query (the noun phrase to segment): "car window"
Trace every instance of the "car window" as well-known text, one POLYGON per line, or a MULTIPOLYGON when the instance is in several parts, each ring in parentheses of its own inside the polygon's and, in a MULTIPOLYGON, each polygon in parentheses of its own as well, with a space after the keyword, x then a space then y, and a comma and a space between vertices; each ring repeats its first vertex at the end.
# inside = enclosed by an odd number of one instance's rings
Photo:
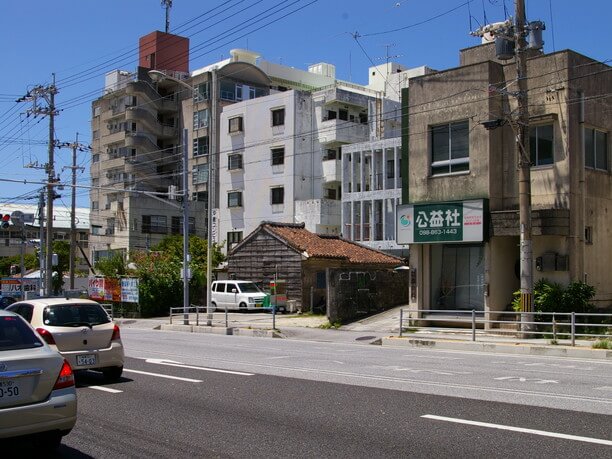
POLYGON ((18 317, 12 316, 2 316, 0 319, 0 351, 33 348, 41 347, 44 345, 35 334, 31 327, 18 317))
POLYGON ((27 322, 31 323, 33 311, 33 306, 29 304, 22 304, 24 303, 10 306, 6 309, 22 316, 27 322))
POLYGON ((240 289, 243 293, 262 293, 260 289, 253 283, 248 282, 250 283, 239 283, 240 289))
POLYGON ((226 283, 226 292, 228 293, 232 293, 235 288, 237 292, 238 291, 236 285, 232 283, 228 283, 227 285, 226 283))
POLYGON ((48 326, 60 326, 73 327, 86 325, 91 326, 102 324, 109 323, 110 319, 108 315, 100 305, 96 304, 80 304, 74 303, 72 304, 62 304, 47 306, 43 312, 43 323, 48 326))
POLYGON ((224 293, 225 291, 225 284, 221 283, 220 283, 218 284, 217 285, 217 290, 215 290, 219 293, 224 293))

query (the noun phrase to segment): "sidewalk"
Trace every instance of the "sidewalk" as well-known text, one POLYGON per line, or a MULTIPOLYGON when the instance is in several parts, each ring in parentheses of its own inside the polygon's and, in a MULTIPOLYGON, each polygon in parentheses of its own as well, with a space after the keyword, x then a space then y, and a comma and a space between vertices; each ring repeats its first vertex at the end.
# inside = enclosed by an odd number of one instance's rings
POLYGON ((152 329, 247 336, 258 336, 310 341, 331 342, 358 344, 371 344, 394 347, 426 348, 440 350, 456 350, 513 354, 600 359, 612 359, 612 350, 591 349, 592 341, 576 340, 574 347, 569 340, 564 339, 553 345, 546 339, 522 339, 494 334, 487 334, 480 331, 476 334, 476 341, 472 341, 471 330, 451 328, 429 328, 405 333, 399 338, 397 321, 392 311, 388 311, 376 320, 372 318, 342 326, 338 329, 320 327, 328 323, 327 317, 321 316, 276 314, 276 330, 272 329, 272 314, 247 314, 235 313, 229 314, 226 328, 224 314, 215 313, 212 326, 206 326, 206 315, 200 314, 197 326, 195 314, 191 314, 189 325, 183 325, 183 317, 175 317, 171 325, 168 318, 138 319, 116 319, 122 328, 152 329))

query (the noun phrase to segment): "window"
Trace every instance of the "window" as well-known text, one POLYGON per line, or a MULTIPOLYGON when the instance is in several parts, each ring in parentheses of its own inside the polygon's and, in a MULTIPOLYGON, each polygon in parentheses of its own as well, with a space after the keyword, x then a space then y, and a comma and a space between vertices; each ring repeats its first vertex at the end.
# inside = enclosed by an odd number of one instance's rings
POLYGON ((193 98, 194 102, 199 102, 204 101, 209 99, 209 86, 208 81, 204 83, 198 84, 194 89, 194 94, 193 98))
POLYGON ((241 231, 235 231, 231 232, 227 232, 227 245, 230 250, 236 245, 242 241, 243 237, 243 232, 241 231))
POLYGON ((337 112, 332 110, 328 110, 327 113, 326 120, 332 120, 337 118, 337 112))
MULTIPOLYGON (((172 216, 171 225, 171 234, 183 234, 183 216, 172 216)), ((189 217, 189 234, 195 234, 195 217, 189 217)))
POLYGON ((395 176, 395 171, 394 169, 395 165, 395 161, 393 160, 387 160, 386 169, 386 178, 389 179, 393 179, 395 176))
POLYGON ((235 117, 228 120, 229 122, 229 133, 233 133, 242 132, 243 130, 243 119, 240 115, 240 117, 235 117))
POLYGON ((209 136, 202 136, 204 137, 194 138, 193 143, 193 156, 195 157, 197 156, 208 155, 209 151, 209 136))
POLYGON ((99 202, 97 201, 92 201, 91 204, 91 210, 94 211, 98 210, 99 208, 99 202))
POLYGON ((364 124, 368 124, 368 117, 367 113, 360 113, 359 116, 359 123, 364 124))
POLYGON ((538 166, 551 164, 554 162, 553 149, 553 124, 546 124, 548 125, 532 126, 530 129, 529 136, 531 161, 533 165, 538 166))
MULTIPOLYGON (((337 149, 326 149, 323 155, 323 160, 334 160, 338 159, 337 149)), ((350 160, 350 155, 349 157, 349 162, 350 160)))
POLYGON ((432 171, 432 175, 437 175, 468 171, 469 167, 469 129, 468 120, 430 127, 432 162, 431 167, 432 171))
POLYGON ((243 168, 243 161, 242 154, 231 154, 229 155, 228 156, 228 170, 238 170, 243 168))
POLYGON ((100 161, 100 154, 98 153, 96 153, 92 155, 92 163, 96 163, 100 161))
POLYGON ((348 121, 348 110, 344 109, 339 109, 338 114, 338 118, 341 120, 348 121))
POLYGON ((585 128, 585 166, 588 167, 603 170, 608 170, 608 139, 607 134, 608 133, 591 128, 585 128))
POLYGON ((585 226, 585 233, 584 240, 585 238, 585 243, 590 245, 593 244, 593 230, 592 226, 585 226))
POLYGON ((274 205, 279 204, 283 204, 284 202, 284 187, 273 187, 275 188, 271 188, 271 204, 274 205))
POLYGON ((102 233, 102 226, 98 225, 92 225, 91 228, 91 234, 94 235, 101 235, 102 233))
POLYGON ((284 148, 275 148, 271 150, 271 157, 272 165, 283 165, 284 163, 284 148))
POLYGON ((228 193, 228 208, 241 207, 242 207, 242 192, 240 191, 231 191, 229 192, 228 193))
POLYGON ((235 84, 234 82, 222 80, 220 83, 220 95, 221 99, 228 100, 235 100, 236 96, 235 95, 235 84))
POLYGON ((204 183, 208 183, 208 164, 201 164, 193 167, 192 172, 192 180, 194 184, 204 183))
POLYGON ((194 111, 193 120, 193 128, 196 129, 201 128, 209 126, 208 125, 209 112, 208 109, 202 109, 204 110, 194 111))
POLYGON ((194 192, 193 191, 191 200, 194 201, 203 202, 207 202, 208 197, 207 192, 205 192, 199 191, 201 192, 194 192))
POLYGON ((142 215, 142 233, 167 234, 167 217, 159 215, 142 215))
POLYGON ((280 108, 282 109, 278 109, 272 110, 272 126, 280 126, 285 124, 285 108, 280 108))

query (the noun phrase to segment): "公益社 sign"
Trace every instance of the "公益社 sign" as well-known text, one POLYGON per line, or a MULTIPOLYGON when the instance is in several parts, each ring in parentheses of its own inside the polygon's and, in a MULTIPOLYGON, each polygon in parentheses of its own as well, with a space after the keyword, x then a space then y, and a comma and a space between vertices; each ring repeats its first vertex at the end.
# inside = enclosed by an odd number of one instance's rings
POLYGON ((398 244, 430 243, 445 242, 482 242, 484 234, 484 200, 464 201, 407 205, 397 206, 396 238, 398 244))

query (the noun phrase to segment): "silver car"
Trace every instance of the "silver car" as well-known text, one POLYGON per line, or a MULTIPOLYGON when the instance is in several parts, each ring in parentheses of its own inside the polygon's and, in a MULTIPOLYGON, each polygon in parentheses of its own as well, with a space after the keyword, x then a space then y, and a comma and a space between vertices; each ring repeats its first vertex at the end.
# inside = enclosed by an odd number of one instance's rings
POLYGON ((24 317, 52 348, 57 350, 62 356, 66 358, 74 370, 92 370, 101 371, 107 380, 116 381, 120 379, 122 373, 124 360, 124 352, 118 325, 114 323, 101 305, 94 301, 82 299, 52 298, 43 298, 39 299, 22 301, 10 305, 7 309, 24 317))
POLYGON ((76 423, 77 411, 77 402, 74 375, 69 363, 57 352, 49 347, 22 318, 13 313, 0 310, 0 439, 36 434, 46 446, 55 448, 59 445, 63 436, 69 433, 76 423))

